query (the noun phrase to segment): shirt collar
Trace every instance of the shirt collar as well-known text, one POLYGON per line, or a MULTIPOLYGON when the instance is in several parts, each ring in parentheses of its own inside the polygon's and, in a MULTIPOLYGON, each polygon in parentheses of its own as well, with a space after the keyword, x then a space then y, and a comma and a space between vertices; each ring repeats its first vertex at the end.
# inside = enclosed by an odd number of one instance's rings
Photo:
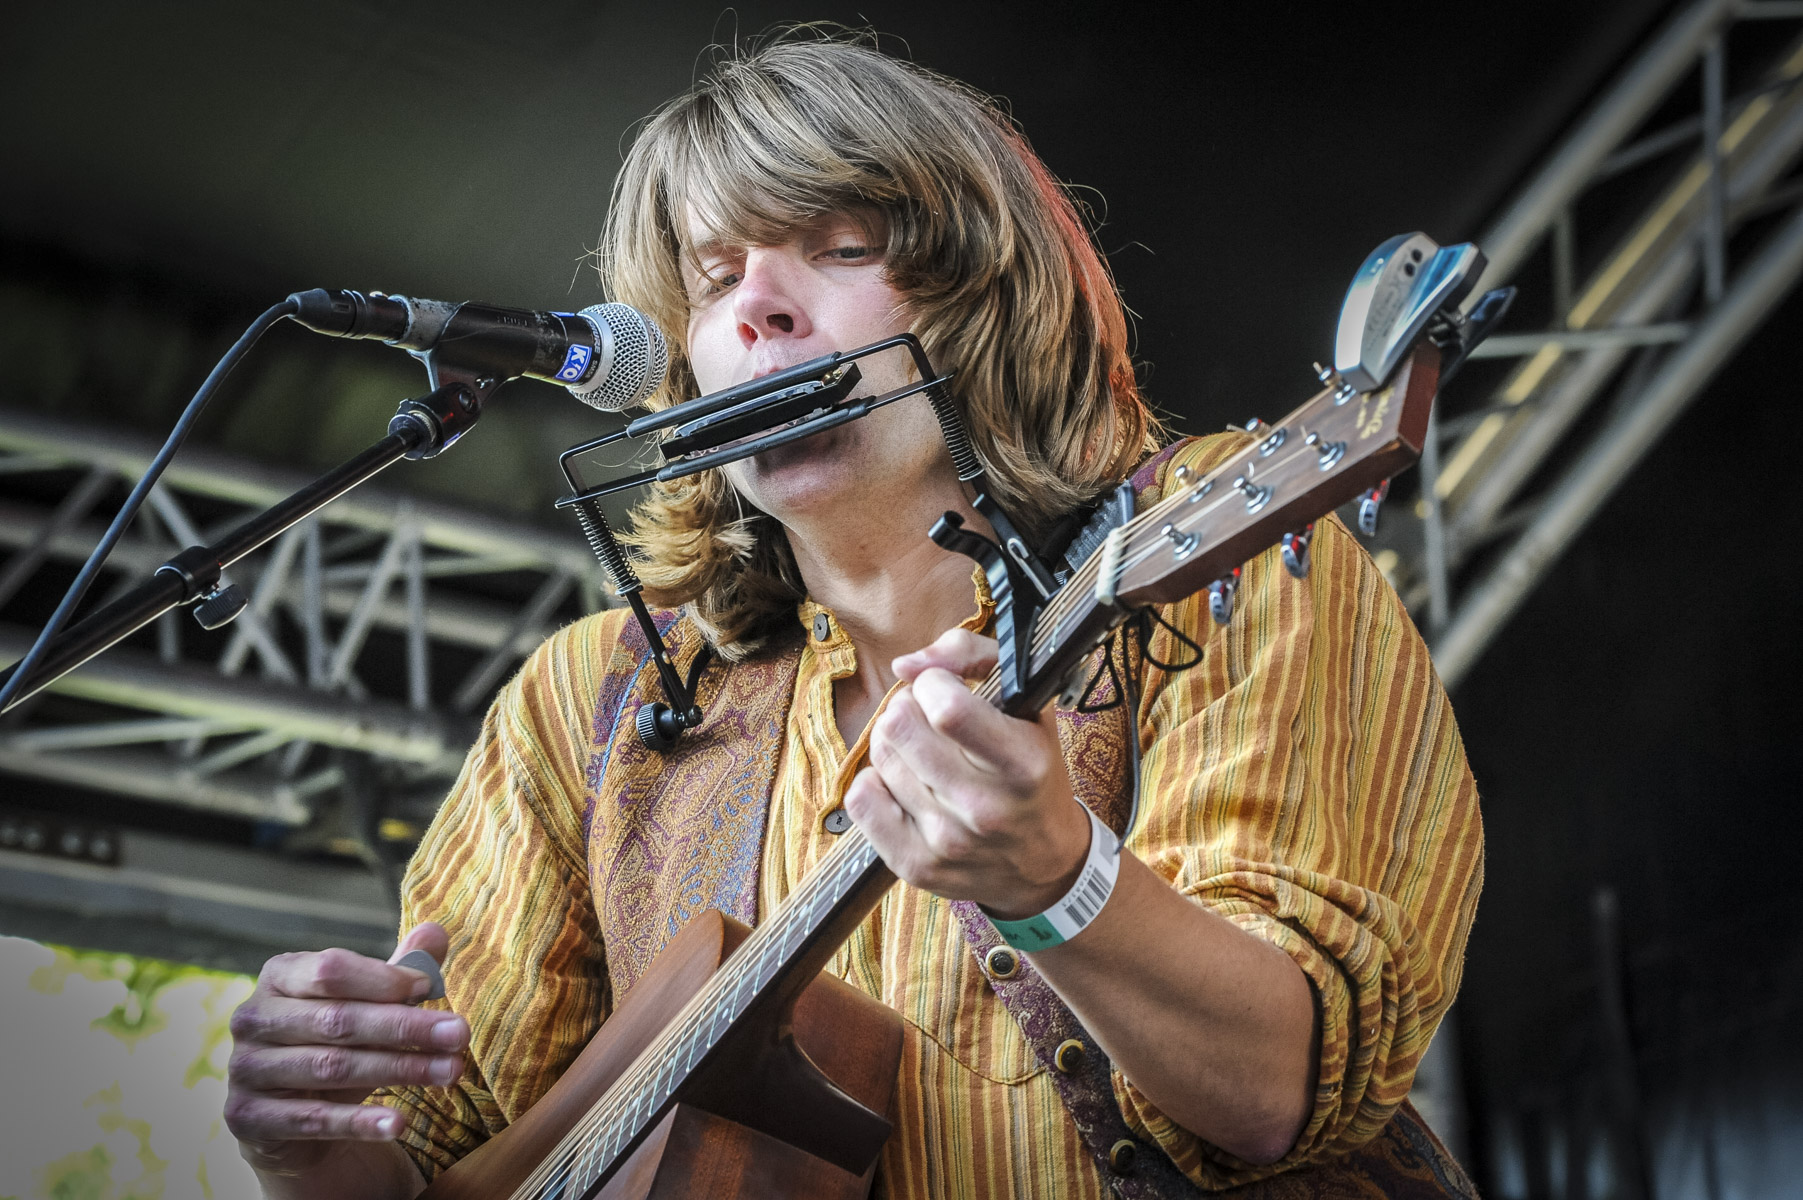
MULTIPOLYGON (((812 651, 828 660, 831 677, 835 679, 849 676, 856 668, 855 649, 833 612, 810 597, 802 600, 795 611, 812 651)), ((974 612, 957 627, 975 632, 984 632, 990 627, 995 607, 983 570, 979 566, 972 571, 974 612)))

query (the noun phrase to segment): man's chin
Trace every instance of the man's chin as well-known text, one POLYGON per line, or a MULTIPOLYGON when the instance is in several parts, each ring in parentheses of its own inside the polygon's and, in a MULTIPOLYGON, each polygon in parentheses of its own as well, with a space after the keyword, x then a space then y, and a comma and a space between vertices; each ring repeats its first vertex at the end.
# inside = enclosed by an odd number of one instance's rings
POLYGON ((757 474, 767 476, 815 467, 829 468, 845 442, 839 429, 830 429, 805 438, 766 450, 752 456, 750 460, 757 474))

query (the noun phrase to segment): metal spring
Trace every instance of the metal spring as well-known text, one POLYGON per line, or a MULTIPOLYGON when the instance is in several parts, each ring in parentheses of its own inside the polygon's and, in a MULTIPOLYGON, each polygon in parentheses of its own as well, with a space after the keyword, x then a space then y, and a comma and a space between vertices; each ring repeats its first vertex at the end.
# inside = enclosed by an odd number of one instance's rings
POLYGON ((953 460, 960 481, 969 481, 984 475, 984 468, 974 450, 966 427, 952 400, 941 384, 928 389, 926 394, 941 427, 948 451, 953 460))
POLYGON ((617 592, 623 595, 640 590, 642 586, 623 549, 617 542, 605 517, 595 500, 578 502, 572 506, 584 534, 595 555, 612 578, 617 592))

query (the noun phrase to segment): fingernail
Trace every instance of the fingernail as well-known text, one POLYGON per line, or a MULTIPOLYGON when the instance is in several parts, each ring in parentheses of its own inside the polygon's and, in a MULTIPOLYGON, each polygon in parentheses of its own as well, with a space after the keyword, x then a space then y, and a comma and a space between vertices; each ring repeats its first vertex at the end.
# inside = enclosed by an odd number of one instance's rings
POLYGON ((417 1000, 426 997, 432 989, 432 984, 430 980, 422 976, 414 982, 410 990, 410 998, 417 1000))
POLYGON ((448 1049, 457 1049, 462 1047, 464 1036, 463 1022, 458 1017, 436 1022, 432 1029, 432 1041, 435 1046, 448 1049))
POLYGON ((448 1085, 456 1081, 462 1073, 462 1061, 457 1058, 438 1058, 433 1061, 429 1070, 429 1075, 433 1082, 442 1085, 448 1085))
POLYGON ((394 1137, 399 1134, 401 1123, 398 1114, 389 1113, 379 1118, 376 1125, 377 1132, 386 1137, 394 1137))

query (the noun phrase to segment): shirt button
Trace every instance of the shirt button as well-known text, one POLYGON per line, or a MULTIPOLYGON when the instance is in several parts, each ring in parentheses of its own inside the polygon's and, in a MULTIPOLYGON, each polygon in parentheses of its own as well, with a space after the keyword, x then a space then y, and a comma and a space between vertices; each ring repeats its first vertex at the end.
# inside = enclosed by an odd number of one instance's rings
POLYGON ((1062 1042, 1054 1051, 1053 1062, 1055 1067, 1060 1073, 1071 1074, 1082 1066, 1085 1056, 1085 1047, 1079 1039, 1071 1038, 1062 1042))
POLYGON ((830 617, 824 613, 818 613, 813 620, 813 632, 816 640, 825 641, 830 638, 832 629, 830 617))
POLYGON ((1005 945, 994 946, 985 956, 984 963, 986 971, 993 979, 1006 981, 1013 978, 1019 973, 1021 961, 1017 953, 1011 948, 1005 945))
POLYGON ((823 823, 825 829, 831 834, 840 835, 846 832, 852 826, 852 821, 845 809, 841 806, 833 809, 826 814, 823 823))
POLYGON ((1130 1170, 1140 1148, 1133 1140, 1121 1139, 1114 1143, 1109 1152, 1109 1163, 1112 1170, 1120 1174, 1125 1174, 1130 1170))

